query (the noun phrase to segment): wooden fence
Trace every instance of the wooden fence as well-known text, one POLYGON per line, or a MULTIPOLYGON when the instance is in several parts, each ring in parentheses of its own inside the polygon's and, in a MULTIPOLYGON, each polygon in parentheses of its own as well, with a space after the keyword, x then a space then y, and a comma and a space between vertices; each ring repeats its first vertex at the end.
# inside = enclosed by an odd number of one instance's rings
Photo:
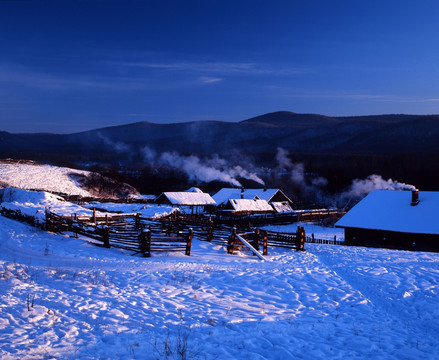
POLYGON ((72 232, 75 237, 81 235, 93 240, 92 242, 96 244, 107 248, 114 247, 132 251, 136 254, 139 253, 146 257, 151 256, 151 252, 174 251, 182 251, 189 256, 191 251, 193 233, 190 229, 185 233, 172 229, 169 227, 165 228, 159 223, 155 223, 151 220, 142 218, 138 215, 129 214, 107 215, 103 217, 97 217, 95 213, 90 217, 79 217, 75 215, 68 217, 46 212, 46 230, 59 233, 72 232))
POLYGON ((249 248, 248 244, 250 244, 252 248, 259 252, 262 247, 262 255, 268 255, 268 246, 277 247, 281 247, 294 249, 297 251, 305 251, 305 246, 304 246, 306 237, 304 227, 298 226, 296 234, 284 234, 266 231, 265 230, 261 231, 257 229, 254 231, 241 234, 237 234, 236 228, 233 229, 231 234, 228 239, 227 246, 227 253, 232 254, 237 251, 249 248))
POLYGON ((305 251, 305 246, 304 246, 306 238, 305 231, 302 226, 298 226, 296 233, 291 233, 287 234, 283 233, 267 231, 264 231, 265 235, 263 235, 267 237, 267 242, 269 246, 289 248, 295 249, 298 251, 305 251))
POLYGON ((314 234, 312 234, 311 237, 307 236, 305 241, 308 243, 326 244, 333 245, 345 245, 345 242, 340 240, 337 240, 337 238, 335 235, 333 239, 325 239, 315 238, 314 234))
MULTIPOLYGON (((114 247, 131 251, 135 254, 140 254, 145 257, 151 256, 151 252, 181 251, 190 256, 193 237, 220 245, 227 246, 228 253, 232 254, 236 251, 243 250, 247 247, 239 238, 240 237, 250 244, 258 252, 262 249, 262 255, 267 255, 269 247, 284 247, 304 251, 304 242, 312 243, 344 245, 344 241, 338 241, 335 236, 333 240, 315 238, 314 234, 306 236, 303 227, 298 227, 296 233, 285 233, 257 230, 252 231, 241 229, 239 235, 236 228, 221 224, 217 224, 211 219, 184 218, 172 217, 159 221, 143 218, 138 214, 107 214, 99 217, 94 210, 93 216, 62 216, 46 211, 46 230, 61 233, 71 232, 76 237, 80 235, 87 237, 92 242, 97 245, 109 248, 114 247)), ((37 221, 34 217, 23 214, 18 210, 9 210, 2 207, 1 211, 2 215, 28 223, 34 226, 43 227, 42 223, 37 221)))
MULTIPOLYGON (((231 231, 232 232, 228 238, 227 245, 227 252, 232 255, 235 251, 248 250, 252 250, 252 248, 258 252, 260 251, 261 235, 259 229, 254 232, 244 233, 238 235, 236 227, 231 231), (242 239, 246 240, 243 243, 242 239), (248 243, 251 247, 247 246, 248 243)), ((268 253, 267 246, 267 241, 262 242, 263 253, 264 257, 268 253)))
POLYGON ((320 221, 324 219, 332 219, 334 223, 335 221, 343 216, 347 212, 343 210, 331 209, 311 209, 309 210, 295 210, 297 217, 296 221, 300 222, 302 221, 306 222, 307 221, 320 221))
POLYGON ((35 227, 38 227, 43 228, 44 226, 44 222, 40 222, 35 216, 32 216, 24 214, 19 210, 5 209, 7 208, 1 207, 0 211, 1 215, 6 217, 26 223, 27 223, 35 227))
MULTIPOLYGON (((298 233, 290 233, 272 232, 268 232, 271 240, 271 245, 276 246, 276 244, 279 240, 279 246, 282 246, 284 242, 287 248, 289 243, 294 243, 294 239, 298 233)), ((344 241, 338 240, 335 235, 333 239, 326 239, 316 238, 312 232, 311 236, 305 236, 305 243, 327 244, 332 245, 345 245, 344 241)))

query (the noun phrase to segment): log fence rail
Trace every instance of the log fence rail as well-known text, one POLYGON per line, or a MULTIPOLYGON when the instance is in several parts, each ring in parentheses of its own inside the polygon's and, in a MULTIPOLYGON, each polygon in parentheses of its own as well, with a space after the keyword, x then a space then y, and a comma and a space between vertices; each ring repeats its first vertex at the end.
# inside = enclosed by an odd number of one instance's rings
MULTIPOLYGON (((115 214, 97 215, 94 210, 92 216, 79 216, 75 214, 68 216, 62 216, 46 211, 46 227, 47 231, 62 233, 70 232, 77 238, 79 234, 90 239, 94 244, 105 247, 115 247, 131 251, 135 254, 140 254, 145 257, 151 256, 151 252, 180 251, 190 256, 193 236, 198 239, 227 247, 227 252, 231 254, 236 251, 245 249, 243 242, 239 240, 238 235, 250 243, 252 247, 258 251, 262 249, 262 255, 267 255, 269 247, 282 247, 305 251, 305 242, 310 243, 344 245, 344 241, 325 239, 318 239, 314 235, 306 236, 303 227, 298 227, 296 233, 281 233, 256 229, 238 234, 236 228, 222 224, 218 225, 210 218, 200 221, 199 219, 171 217, 160 221, 141 217, 140 214, 115 214)), ((34 226, 43 227, 42 222, 37 222, 34 217, 23 214, 18 210, 9 210, 2 207, 1 211, 2 215, 26 222, 34 226)))
POLYGON ((69 232, 73 232, 75 237, 81 235, 94 240, 93 243, 107 248, 114 247, 132 251, 136 254, 140 253, 145 257, 151 256, 151 252, 176 251, 181 251, 190 256, 193 235, 193 231, 190 228, 186 233, 173 229, 164 227, 160 224, 145 218, 141 218, 139 214, 121 214, 113 216, 98 217, 94 214, 92 217, 64 216, 57 215, 50 212, 46 212, 46 227, 47 231, 62 233, 69 232))

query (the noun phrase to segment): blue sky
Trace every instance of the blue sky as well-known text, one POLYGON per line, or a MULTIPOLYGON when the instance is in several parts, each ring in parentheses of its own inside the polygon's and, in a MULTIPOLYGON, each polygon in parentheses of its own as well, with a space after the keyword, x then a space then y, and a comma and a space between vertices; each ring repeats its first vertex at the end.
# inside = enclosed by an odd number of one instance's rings
POLYGON ((222 0, 138 1, 129 0, 11 1, 0 0, 0 130, 12 132, 44 132, 67 133, 140 121, 163 123, 202 120, 238 121, 269 112, 282 110, 338 116, 394 113, 439 114, 439 3, 435 1, 342 1, 312 0, 234 1, 222 0))

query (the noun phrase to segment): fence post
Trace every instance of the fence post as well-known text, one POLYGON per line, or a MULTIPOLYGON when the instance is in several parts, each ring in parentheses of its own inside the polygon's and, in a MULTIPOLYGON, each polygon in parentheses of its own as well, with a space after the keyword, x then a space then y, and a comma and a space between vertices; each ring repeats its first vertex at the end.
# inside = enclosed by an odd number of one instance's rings
MULTIPOLYGON (((140 243, 140 249, 143 257, 149 257, 150 255, 150 250, 149 252, 150 246, 147 245, 151 243, 148 241, 147 236, 143 230, 142 228, 141 231, 139 235, 140 243)), ((150 231, 148 235, 149 240, 150 240, 150 231)))
POLYGON ((263 255, 266 256, 267 256, 268 252, 268 232, 266 231, 264 231, 263 240, 263 255))
POLYGON ((209 223, 208 221, 209 226, 207 236, 207 241, 210 242, 212 241, 213 236, 213 232, 214 224, 210 216, 209 219, 209 223))
POLYGON ((259 247, 260 237, 260 230, 258 227, 254 232, 254 237, 252 245, 258 252, 260 247, 260 245, 259 247))
POLYGON ((150 257, 151 255, 151 251, 152 233, 151 227, 150 225, 147 233, 146 242, 146 257, 150 257))
POLYGON ((75 232, 75 238, 78 238, 78 233, 77 229, 78 225, 78 220, 77 213, 74 214, 74 219, 76 223, 75 232))
POLYGON ((93 208, 93 219, 94 225, 96 228, 97 223, 96 216, 96 208, 93 208))
POLYGON ((191 251, 191 247, 193 235, 193 230, 191 227, 189 230, 189 235, 188 233, 187 239, 186 250, 185 255, 190 256, 191 251))
POLYGON ((140 213, 136 213, 135 222, 135 228, 138 229, 140 228, 140 213))
POLYGON ((110 243, 109 234, 109 229, 108 227, 104 227, 103 230, 103 238, 104 246, 105 248, 109 248, 111 247, 110 243))
POLYGON ((296 241, 296 250, 299 251, 305 251, 304 242, 305 244, 305 232, 304 227, 298 226, 297 230, 296 241))
POLYGON ((232 231, 232 233, 229 237, 228 240, 227 251, 229 254, 233 254, 235 245, 236 238, 236 234, 237 230, 235 225, 232 231))

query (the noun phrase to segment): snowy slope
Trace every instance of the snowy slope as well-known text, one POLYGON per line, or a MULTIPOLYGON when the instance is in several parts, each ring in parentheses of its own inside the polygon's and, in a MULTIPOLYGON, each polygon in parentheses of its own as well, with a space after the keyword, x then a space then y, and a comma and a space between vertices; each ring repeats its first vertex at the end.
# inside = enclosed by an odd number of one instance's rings
POLYGON ((34 163, 6 161, 0 161, 0 188, 11 187, 30 190, 39 190, 61 194, 72 195, 76 195, 84 197, 121 198, 129 197, 132 198, 141 198, 137 191, 129 185, 104 177, 96 173, 63 167, 59 167, 48 165, 43 165, 34 163))
POLYGON ((270 250, 268 263, 247 255, 227 255, 224 247, 195 240, 191 257, 178 254, 155 256, 149 259, 134 257, 119 250, 94 247, 80 239, 46 233, 0 216, 0 359, 179 359, 218 359, 436 359, 439 352, 437 336, 439 329, 439 254, 308 244, 306 253, 282 249, 270 250))
POLYGON ((90 196, 90 193, 82 188, 72 175, 73 174, 85 175, 89 172, 62 167, 57 167, 48 165, 44 165, 20 163, 0 163, 0 182, 4 183, 9 187, 14 187, 24 189, 39 190, 74 195, 80 195, 85 197, 90 196))
MULTIPOLYGON (((53 213, 60 215, 70 216, 74 214, 81 216, 91 216, 93 211, 84 207, 71 203, 56 195, 43 191, 35 191, 12 188, 6 188, 4 189, 0 189, 0 207, 8 210, 19 211, 24 215, 35 218, 37 222, 41 223, 45 222, 45 213, 46 209, 53 213)), ((102 215, 101 213, 97 212, 97 215, 102 215)))

